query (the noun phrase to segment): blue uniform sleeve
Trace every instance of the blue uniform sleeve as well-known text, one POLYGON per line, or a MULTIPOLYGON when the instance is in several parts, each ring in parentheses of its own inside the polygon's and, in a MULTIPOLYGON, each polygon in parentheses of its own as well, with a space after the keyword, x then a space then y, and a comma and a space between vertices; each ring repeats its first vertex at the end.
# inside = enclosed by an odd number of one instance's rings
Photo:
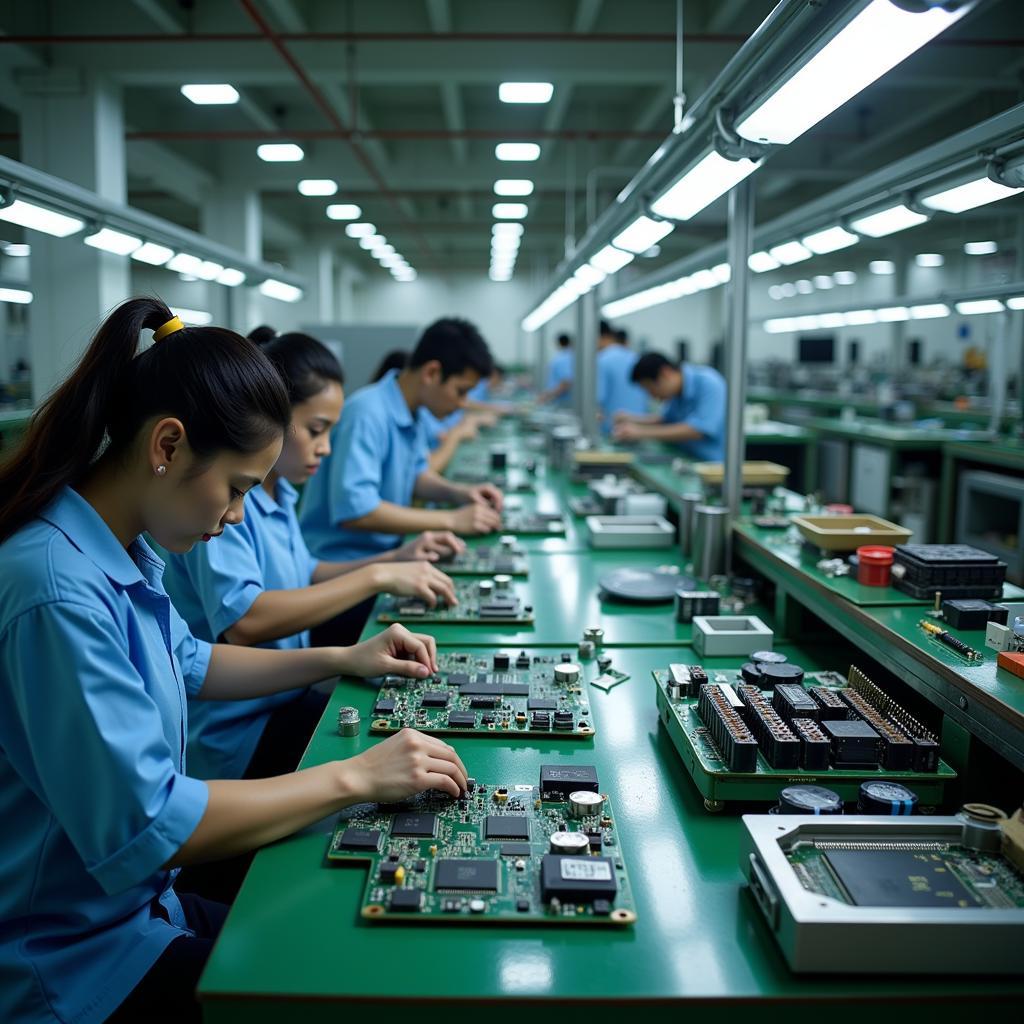
POLYGON ((418 425, 416 446, 417 445, 416 459, 413 471, 413 477, 414 481, 419 477, 421 473, 427 470, 429 466, 429 447, 427 441, 426 432, 420 420, 418 425))
POLYGON ((329 486, 330 518, 331 525, 338 526, 369 514, 381 504, 382 469, 389 447, 386 425, 372 415, 357 415, 365 410, 359 409, 349 416, 350 408, 342 416, 335 452, 332 456, 329 486))
POLYGON ((726 386, 723 378, 716 373, 708 373, 700 376, 693 407, 686 417, 686 423, 706 437, 717 438, 723 434, 726 400, 726 386))
POLYGON ((171 602, 170 607, 170 620, 172 648, 181 668, 187 693, 191 696, 197 696, 201 690, 207 673, 212 652, 211 644, 194 636, 171 602))
POLYGON ((611 387, 611 368, 607 359, 602 359, 599 357, 597 361, 597 404, 599 408, 603 412, 609 400, 609 394, 611 387))
POLYGON ((180 775, 178 755, 166 738, 160 711, 125 651, 124 638, 111 619, 96 608, 73 602, 55 602, 35 606, 12 621, 0 645, 0 744, 15 770, 51 811, 93 877, 108 895, 126 890, 160 871, 193 833, 206 809, 209 791, 205 782, 180 775))

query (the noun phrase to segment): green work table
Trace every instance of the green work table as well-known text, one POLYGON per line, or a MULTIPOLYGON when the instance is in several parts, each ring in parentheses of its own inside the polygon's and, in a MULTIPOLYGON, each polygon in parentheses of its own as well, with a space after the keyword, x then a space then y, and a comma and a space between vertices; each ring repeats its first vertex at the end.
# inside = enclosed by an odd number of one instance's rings
POLYGON ((939 538, 946 543, 954 539, 954 525, 959 473, 961 469, 977 468, 995 471, 1008 470, 1012 476, 1024 476, 1024 438, 1002 437, 983 445, 959 442, 949 442, 944 445, 941 481, 939 521, 939 538))
MULTIPOLYGON (((258 853, 198 986, 205 1019, 212 1024, 364 1020, 373 1012, 460 1015, 502 1024, 523 1019, 554 1022, 595 1013, 642 1012, 646 1021, 677 1022, 688 1009, 716 1012, 723 1021, 748 1021, 757 1013, 802 1023, 862 1021, 866 1013, 878 1020, 903 1020, 926 1004, 929 1019, 960 1019, 968 1012, 1017 1014, 1024 991, 1024 982, 1004 979, 797 977, 788 970, 755 905, 743 888, 737 853, 742 824, 737 816, 709 815, 658 720, 650 671, 667 666, 670 649, 617 651, 615 664, 632 678, 606 694, 594 691, 592 705, 598 734, 593 741, 532 739, 521 744, 490 737, 455 739, 456 748, 474 777, 489 784, 536 783, 541 763, 560 762, 596 765, 602 789, 613 801, 638 916, 636 924, 624 930, 522 926, 462 925, 449 927, 365 922, 358 913, 365 874, 360 866, 328 866, 324 857, 334 817, 258 853)), ((365 730, 374 692, 366 683, 340 683, 301 764, 307 766, 353 755, 376 741, 365 730), (363 713, 364 729, 358 737, 342 738, 336 732, 337 709, 342 704, 356 705, 363 713)), ((719 659, 723 668, 739 662, 719 659)))
POLYGON ((954 441, 983 441, 991 439, 991 435, 987 430, 941 427, 914 427, 910 425, 897 425, 886 421, 863 418, 852 420, 844 420, 825 418, 814 418, 803 424, 821 435, 840 437, 853 441, 867 442, 901 450, 932 450, 944 443, 954 441))

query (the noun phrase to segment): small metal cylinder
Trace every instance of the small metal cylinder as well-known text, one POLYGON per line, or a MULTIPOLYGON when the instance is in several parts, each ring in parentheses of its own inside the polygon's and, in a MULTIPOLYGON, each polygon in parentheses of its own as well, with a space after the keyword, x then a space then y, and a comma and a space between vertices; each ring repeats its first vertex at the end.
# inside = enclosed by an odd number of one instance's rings
POLYGON ((579 682, 581 672, 580 665, 570 662, 558 664, 554 668, 554 679, 555 683, 564 686, 573 685, 579 682))
POLYGON ((728 509, 719 506, 699 505, 695 507, 692 540, 692 560, 694 576, 707 581, 713 576, 723 574, 726 568, 726 532, 728 520, 728 509))
POLYGON ((516 543, 516 537, 512 534, 501 535, 499 539, 500 548, 504 551, 511 551, 515 549, 516 543))
POLYGON ((583 639, 592 643, 597 647, 602 645, 604 637, 604 632, 603 628, 597 627, 587 627, 584 631, 583 639))
POLYGON ((499 574, 494 576, 494 585, 496 590, 500 591, 504 591, 509 589, 511 585, 511 576, 506 574, 499 574))
POLYGON ((589 850, 589 838, 582 832, 557 831, 550 834, 550 852, 558 854, 583 854, 589 850))
POLYGON ((478 592, 481 597, 487 597, 491 595, 494 589, 494 582, 491 580, 480 580, 478 584, 478 592))
POLYGON ((595 646, 593 642, 588 640, 581 640, 578 646, 578 654, 580 658, 585 659, 593 658, 595 653, 595 646))
POLYGON ((694 514, 694 509, 704 501, 703 497, 700 493, 688 492, 679 496, 679 536, 680 552, 682 556, 687 557, 692 553, 692 537, 694 514))
POLYGON ((574 818, 580 818, 597 815, 603 811, 605 800, 601 794, 588 791, 574 791, 569 794, 570 812, 574 818))
POLYGON ((961 841, 965 847, 982 852, 993 853, 1000 851, 1002 836, 1001 822, 1007 815, 1000 809, 989 805, 975 803, 964 805, 956 815, 963 823, 963 833, 961 841))
POLYGON ((358 735, 360 723, 360 713, 356 707, 346 706, 339 709, 338 716, 338 731, 340 735, 349 737, 358 735))

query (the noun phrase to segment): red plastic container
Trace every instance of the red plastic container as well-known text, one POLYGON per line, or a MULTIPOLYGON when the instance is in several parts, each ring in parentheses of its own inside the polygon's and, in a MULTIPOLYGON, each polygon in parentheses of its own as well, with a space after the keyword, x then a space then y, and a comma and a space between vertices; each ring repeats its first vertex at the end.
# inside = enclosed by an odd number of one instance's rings
POLYGON ((860 584, 871 586, 889 586, 891 577, 891 569, 894 559, 894 548, 889 546, 869 545, 857 548, 858 568, 857 579, 860 584))

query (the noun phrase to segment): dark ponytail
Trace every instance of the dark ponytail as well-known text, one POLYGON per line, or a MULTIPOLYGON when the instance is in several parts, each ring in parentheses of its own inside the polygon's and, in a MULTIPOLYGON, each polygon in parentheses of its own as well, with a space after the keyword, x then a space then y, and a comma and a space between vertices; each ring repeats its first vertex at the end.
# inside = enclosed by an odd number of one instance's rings
POLYGON ((250 332, 249 336, 260 345, 261 349, 275 365, 286 387, 291 407, 299 405, 320 392, 331 381, 344 385, 344 373, 338 360, 324 344, 307 334, 294 332, 278 335, 269 327, 261 326, 250 332))
POLYGON ((162 301, 152 298, 126 300, 105 319, 75 370, 35 411, 22 443, 0 467, 0 543, 33 518, 66 486, 78 483, 102 449, 114 455, 127 450, 148 418, 161 415, 178 417, 184 425, 191 450, 202 460, 223 451, 256 452, 285 431, 291 419, 286 393, 273 366, 254 343, 224 328, 188 327, 168 335, 139 354, 140 333, 145 329, 155 331, 174 316, 162 301))

